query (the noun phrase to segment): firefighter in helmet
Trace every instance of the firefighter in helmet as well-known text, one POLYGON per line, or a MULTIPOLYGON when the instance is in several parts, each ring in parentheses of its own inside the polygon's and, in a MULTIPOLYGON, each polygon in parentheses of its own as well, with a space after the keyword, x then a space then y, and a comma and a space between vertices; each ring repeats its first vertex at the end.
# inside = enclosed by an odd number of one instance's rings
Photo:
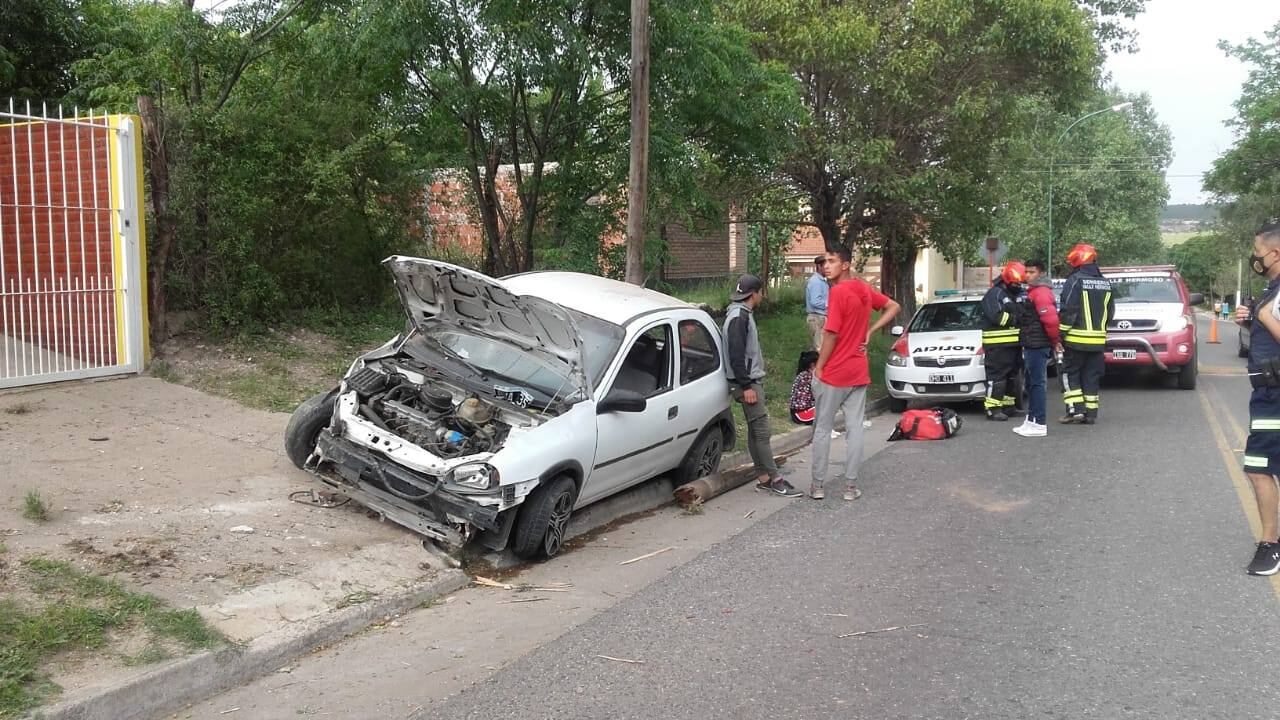
POLYGON ((1061 376, 1066 414, 1060 419, 1063 424, 1094 424, 1099 408, 1099 386, 1105 371, 1106 326, 1115 313, 1111 286, 1097 265, 1097 251, 1093 246, 1081 243, 1073 247, 1066 258, 1073 271, 1065 279, 1060 302, 1060 330, 1064 349, 1061 376))
POLYGON ((981 305, 984 322, 982 336, 986 375, 986 392, 984 406, 989 420, 1006 421, 1016 402, 1016 379, 1021 363, 1019 316, 1021 309, 1019 303, 1022 286, 1026 279, 1026 269, 1022 262, 1011 261, 1004 266, 998 279, 984 295, 981 305))

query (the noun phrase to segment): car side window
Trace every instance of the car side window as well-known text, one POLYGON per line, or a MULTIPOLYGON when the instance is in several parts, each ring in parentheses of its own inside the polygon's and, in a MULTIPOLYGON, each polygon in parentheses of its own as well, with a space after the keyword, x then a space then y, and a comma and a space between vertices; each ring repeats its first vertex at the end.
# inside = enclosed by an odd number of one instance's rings
POLYGON ((623 389, 635 392, 647 398, 653 397, 670 390, 672 386, 672 371, 673 361, 670 325, 662 324, 649 329, 637 338, 629 349, 614 381, 613 389, 623 389))
POLYGON ((721 355, 710 332, 704 324, 696 320, 685 320, 680 322, 679 329, 681 360, 680 364, 681 385, 686 384, 719 370, 721 366, 721 355))

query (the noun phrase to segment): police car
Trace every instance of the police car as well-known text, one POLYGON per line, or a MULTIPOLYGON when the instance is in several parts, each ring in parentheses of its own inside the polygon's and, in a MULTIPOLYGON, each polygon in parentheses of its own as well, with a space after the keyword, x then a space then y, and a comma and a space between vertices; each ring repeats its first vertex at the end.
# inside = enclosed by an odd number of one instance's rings
POLYGON ((982 291, 942 291, 935 292, 936 297, 919 308, 907 326, 894 326, 890 333, 899 338, 890 350, 885 366, 885 377, 891 412, 903 412, 910 401, 945 402, 964 402, 982 399, 985 394, 985 371, 981 332, 983 322, 981 309, 982 291))

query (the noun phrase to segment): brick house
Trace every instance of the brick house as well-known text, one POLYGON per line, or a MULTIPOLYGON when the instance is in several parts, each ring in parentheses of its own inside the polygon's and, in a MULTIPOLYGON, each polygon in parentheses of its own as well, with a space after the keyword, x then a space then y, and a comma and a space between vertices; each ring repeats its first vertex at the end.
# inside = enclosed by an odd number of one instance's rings
MULTIPOLYGON (((918 251, 915 267, 915 295, 918 303, 926 301, 938 290, 955 289, 965 287, 965 270, 963 262, 950 263, 935 249, 926 247, 918 251)), ((825 243, 818 228, 811 226, 799 226, 793 233, 793 240, 786 253, 788 274, 793 277, 807 277, 813 270, 814 257, 825 253, 825 243)), ((881 265, 879 256, 870 256, 865 258, 860 277, 875 287, 880 288, 881 265)), ((855 257, 855 267, 862 258, 855 257)))
MULTIPOLYGON (((678 284, 707 280, 719 280, 744 271, 747 253, 744 230, 741 224, 731 222, 727 219, 717 227, 690 227, 678 222, 658 223, 659 235, 666 241, 669 259, 660 270, 662 280, 678 284)), ((472 204, 469 179, 461 171, 447 170, 434 174, 419 200, 425 211, 418 234, 435 254, 455 259, 459 256, 476 259, 483 255, 484 237, 479 218, 472 204)), ((520 202, 515 192, 513 165, 499 166, 496 183, 508 216, 517 215, 520 202)), ((606 233, 601 239, 606 246, 624 243, 624 218, 620 218, 617 228, 606 233)), ((557 164, 548 163, 545 172, 553 172, 557 164)))

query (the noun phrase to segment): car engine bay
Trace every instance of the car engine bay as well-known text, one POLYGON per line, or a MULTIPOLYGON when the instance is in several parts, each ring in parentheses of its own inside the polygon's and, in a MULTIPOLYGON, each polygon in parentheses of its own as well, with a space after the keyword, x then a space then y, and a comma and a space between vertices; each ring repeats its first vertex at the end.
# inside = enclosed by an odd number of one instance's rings
POLYGON ((375 425, 443 459, 451 459, 499 451, 513 424, 533 425, 532 418, 512 417, 515 413, 442 381, 427 377, 425 373, 391 362, 383 361, 366 366, 346 379, 347 389, 357 393, 359 416, 375 425))

